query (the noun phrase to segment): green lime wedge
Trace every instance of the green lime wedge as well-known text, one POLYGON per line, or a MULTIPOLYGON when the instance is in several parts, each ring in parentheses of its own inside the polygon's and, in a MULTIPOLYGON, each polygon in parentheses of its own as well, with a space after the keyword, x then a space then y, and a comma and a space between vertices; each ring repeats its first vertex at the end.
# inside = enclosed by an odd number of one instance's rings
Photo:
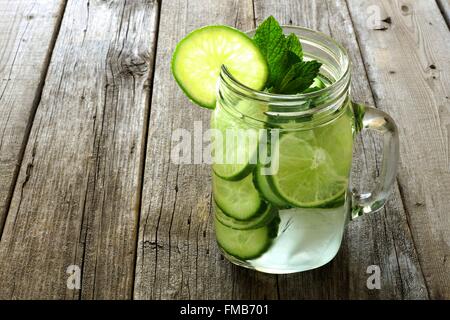
POLYGON ((257 91, 263 88, 268 76, 268 67, 265 58, 258 48, 246 34, 236 29, 226 26, 206 26, 190 33, 177 45, 172 60, 172 72, 178 84, 192 101, 203 107, 213 109, 216 103, 216 85, 222 65, 226 66, 230 73, 241 83, 257 91))
POLYGON ((277 161, 278 169, 277 173, 271 176, 271 181, 276 193, 292 205, 300 207, 323 207, 341 197, 347 189, 348 179, 351 166, 353 134, 351 117, 344 113, 339 118, 328 125, 307 131, 296 131, 283 134, 279 140, 279 157, 274 157, 272 161, 277 161))
POLYGON ((323 149, 327 150, 333 161, 333 166, 336 172, 340 176, 348 176, 350 172, 352 162, 353 146, 353 115, 350 107, 346 107, 344 113, 330 124, 315 129, 314 132, 317 142, 323 149))

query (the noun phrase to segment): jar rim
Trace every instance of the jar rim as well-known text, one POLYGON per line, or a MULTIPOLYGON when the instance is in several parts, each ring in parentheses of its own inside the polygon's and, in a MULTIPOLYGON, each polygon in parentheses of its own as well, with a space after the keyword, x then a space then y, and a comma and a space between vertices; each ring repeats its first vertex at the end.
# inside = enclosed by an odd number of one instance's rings
MULTIPOLYGON (((332 82, 331 85, 319 90, 307 93, 291 94, 283 94, 271 93, 259 90, 252 89, 239 81, 232 75, 225 65, 221 65, 220 80, 230 84, 239 89, 239 94, 247 98, 263 101, 284 102, 292 103, 301 102, 319 97, 325 94, 334 92, 343 87, 348 87, 350 80, 349 76, 351 67, 348 51, 338 42, 328 35, 319 31, 304 27, 287 25, 282 25, 283 30, 286 29, 293 29, 300 30, 304 32, 318 35, 328 41, 339 50, 340 57, 344 59, 343 69, 337 80, 332 82)), ((302 42, 310 42, 319 43, 313 39, 301 37, 302 42)), ((245 33, 248 35, 253 33, 257 29, 253 29, 245 33)))

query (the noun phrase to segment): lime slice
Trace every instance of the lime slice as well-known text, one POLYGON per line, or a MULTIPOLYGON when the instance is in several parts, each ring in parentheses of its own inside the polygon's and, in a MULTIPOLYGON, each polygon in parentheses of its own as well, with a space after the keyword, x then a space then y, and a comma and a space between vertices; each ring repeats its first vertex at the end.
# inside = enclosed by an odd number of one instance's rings
POLYGON ((222 65, 225 65, 232 75, 241 83, 257 91, 263 88, 268 76, 268 67, 264 56, 250 38, 244 33, 236 29, 226 26, 208 26, 196 30, 187 35, 177 46, 172 59, 172 72, 176 80, 187 96, 194 102, 203 107, 210 108, 215 108, 216 98, 216 85, 222 65))
POLYGON ((333 166, 336 172, 340 176, 348 176, 350 172, 352 162, 353 146, 353 115, 350 107, 346 107, 345 112, 337 119, 330 124, 315 129, 314 132, 317 142, 323 149, 327 150, 333 161, 333 166))
POLYGON ((278 171, 275 175, 271 176, 271 181, 276 193, 292 205, 300 207, 322 207, 334 201, 343 195, 347 187, 352 157, 352 143, 353 139, 351 118, 344 114, 340 118, 325 126, 313 130, 290 132, 281 136, 279 140, 279 157, 274 157, 272 161, 277 161, 278 171))

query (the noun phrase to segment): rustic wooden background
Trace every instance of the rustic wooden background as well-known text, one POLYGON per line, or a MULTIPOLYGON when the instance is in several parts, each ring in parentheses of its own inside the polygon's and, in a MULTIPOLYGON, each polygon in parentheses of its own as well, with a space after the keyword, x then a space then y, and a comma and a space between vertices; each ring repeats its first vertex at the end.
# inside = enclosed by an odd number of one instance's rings
MULTIPOLYGON (((294 299, 313 298, 336 299, 425 299, 450 298, 450 45, 449 28, 450 0, 314 0, 115 0, 0 0, 0 298, 7 299, 216 299, 294 299), (171 133, 174 128, 192 129, 194 121, 202 121, 207 128, 210 112, 191 106, 171 77, 170 58, 176 44, 187 32, 206 24, 228 24, 248 31, 271 14, 283 23, 310 27, 330 34, 349 50, 353 64, 353 95, 355 100, 375 106, 391 114, 398 124, 401 142, 401 157, 397 182, 386 208, 377 214, 363 216, 349 225, 340 253, 331 263, 317 270, 291 275, 268 275, 235 267, 222 258, 215 244, 211 216, 210 173, 207 165, 174 165, 169 161, 171 133), (66 287, 68 265, 78 265, 82 271, 81 290, 71 290, 66 287), (379 265, 381 270, 381 290, 369 290, 366 286, 368 265, 379 265)), ((360 176, 372 177, 378 167, 375 151, 378 145, 376 138, 367 135, 360 144, 355 165, 360 176)))

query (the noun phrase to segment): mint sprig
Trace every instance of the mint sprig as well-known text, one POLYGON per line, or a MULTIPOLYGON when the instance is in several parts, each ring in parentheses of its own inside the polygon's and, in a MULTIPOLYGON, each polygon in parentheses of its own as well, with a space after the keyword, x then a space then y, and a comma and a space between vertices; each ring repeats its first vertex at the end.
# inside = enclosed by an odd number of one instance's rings
POLYGON ((277 88, 277 92, 282 93, 289 94, 293 94, 300 93, 309 88, 314 81, 315 77, 318 75, 321 65, 322 64, 314 60, 315 61, 309 61, 307 62, 301 61, 291 66, 291 67, 277 88))
POLYGON ((287 45, 288 50, 293 53, 298 57, 299 57, 301 61, 303 58, 303 51, 302 46, 299 39, 298 38, 295 34, 291 33, 286 39, 287 45))
POLYGON ((299 39, 295 34, 291 34, 286 37, 283 33, 283 31, 276 19, 271 15, 258 27, 253 38, 254 43, 258 46, 262 53, 266 58, 269 70, 269 77, 265 87, 269 92, 285 94, 294 94, 303 92, 310 87, 319 73, 320 68, 322 64, 315 60, 307 62, 303 61, 303 50, 299 39))
POLYGON ((282 29, 276 20, 270 15, 258 28, 254 36, 253 40, 267 60, 269 71, 269 77, 265 87, 270 88, 281 80, 287 68, 286 62, 286 52, 288 51, 287 42, 282 29))

